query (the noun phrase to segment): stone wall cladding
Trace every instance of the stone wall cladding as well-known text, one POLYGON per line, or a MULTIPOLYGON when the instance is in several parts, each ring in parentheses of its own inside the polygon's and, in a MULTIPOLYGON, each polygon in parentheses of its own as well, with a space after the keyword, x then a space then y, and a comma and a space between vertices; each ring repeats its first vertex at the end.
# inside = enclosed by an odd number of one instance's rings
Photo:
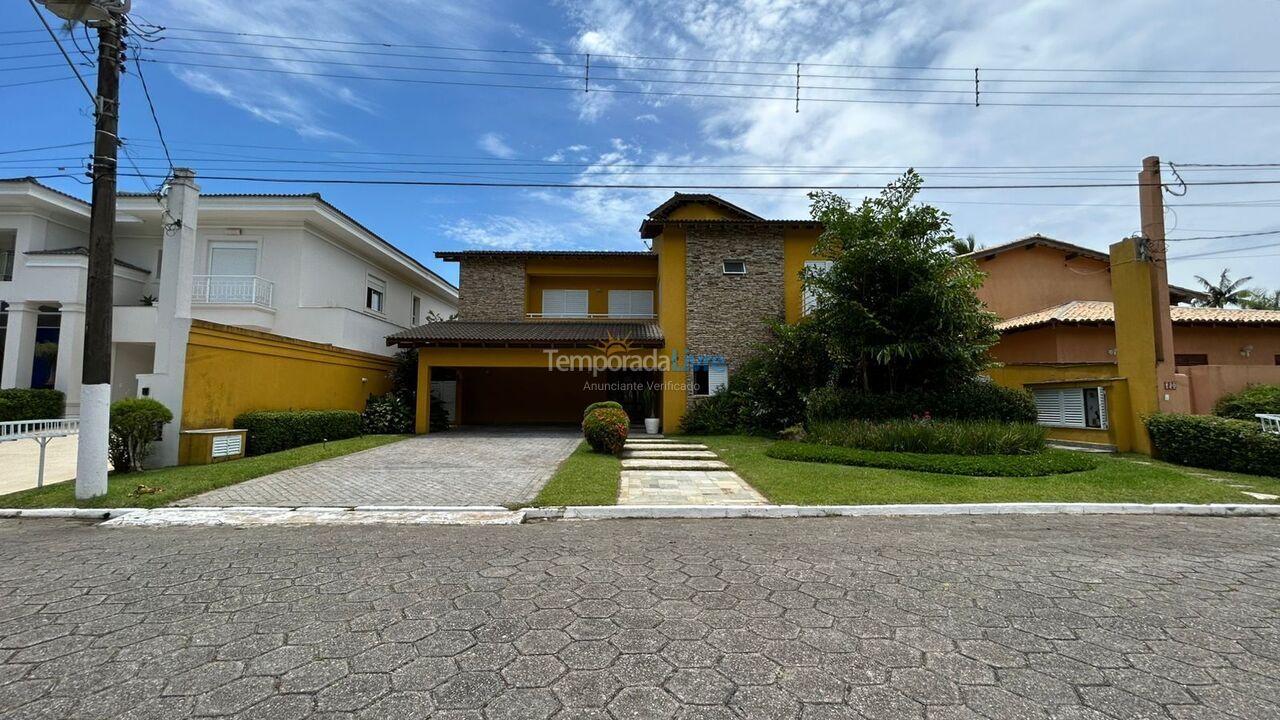
POLYGON ((759 227, 714 228, 693 226, 688 229, 686 251, 687 333, 688 350, 691 354, 723 355, 728 359, 731 370, 739 366, 751 353, 755 347, 769 337, 765 318, 783 319, 784 313, 784 246, 782 230, 759 227), (727 259, 745 260, 746 275, 723 275, 722 262, 727 259))
POLYGON ((513 321, 523 320, 525 315, 525 260, 521 258, 491 257, 467 257, 460 260, 459 282, 458 319, 463 320, 513 321))

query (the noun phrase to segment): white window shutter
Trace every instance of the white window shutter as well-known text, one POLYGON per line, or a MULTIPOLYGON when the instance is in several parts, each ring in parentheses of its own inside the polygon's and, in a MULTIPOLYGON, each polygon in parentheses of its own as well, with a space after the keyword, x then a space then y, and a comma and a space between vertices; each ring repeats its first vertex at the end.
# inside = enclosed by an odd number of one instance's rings
POLYGON ((542 315, 551 317, 562 316, 565 310, 565 296, 564 291, 558 290, 543 290, 542 315))
MULTIPOLYGON (((809 286, 807 280, 804 284, 802 296, 802 314, 806 315, 810 313, 816 308, 817 302, 817 290, 809 286)), ((829 271, 833 264, 833 261, 805 261, 805 269, 809 272, 806 274, 821 274, 829 271)))
POLYGON ((568 290, 563 292, 565 293, 565 308, 564 315, 567 317, 586 317, 588 314, 588 305, 589 291, 585 290, 568 290))
POLYGON ((1101 426, 1102 429, 1109 429, 1109 414, 1107 400, 1107 392, 1105 387, 1098 387, 1098 392, 1101 426))
POLYGON ((708 389, 707 394, 714 395, 727 387, 728 383, 728 369, 726 365, 719 364, 708 366, 708 389))
POLYGON ((1037 423, 1045 425, 1056 425, 1062 423, 1062 396, 1059 390, 1035 390, 1033 393, 1037 410, 1037 423))
POLYGON ((631 312, 634 317, 652 317, 654 313, 653 300, 653 291, 649 290, 639 290, 631 292, 631 312))
POLYGON ((1084 389, 1077 389, 1060 390, 1063 396, 1063 424, 1072 427, 1086 427, 1086 418, 1084 396, 1084 389))

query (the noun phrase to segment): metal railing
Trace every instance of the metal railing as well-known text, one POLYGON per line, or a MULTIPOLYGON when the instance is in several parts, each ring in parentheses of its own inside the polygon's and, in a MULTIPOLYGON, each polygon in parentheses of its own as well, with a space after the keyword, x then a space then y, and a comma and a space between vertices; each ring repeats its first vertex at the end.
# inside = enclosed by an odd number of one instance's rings
POLYGON ((0 422, 0 442, 30 439, 37 441, 40 447, 37 487, 43 487, 47 444, 55 438, 79 434, 79 418, 65 418, 63 419, 49 419, 0 422))
POLYGON ((652 313, 526 313, 526 319, 617 319, 640 320, 653 320, 656 316, 652 313))
POLYGON ((193 287, 192 302, 196 304, 249 304, 267 308, 274 308, 274 283, 256 276, 237 276, 202 275, 193 277, 193 287))
POLYGON ((1261 423, 1263 432, 1280 434, 1280 414, 1255 414, 1261 423))

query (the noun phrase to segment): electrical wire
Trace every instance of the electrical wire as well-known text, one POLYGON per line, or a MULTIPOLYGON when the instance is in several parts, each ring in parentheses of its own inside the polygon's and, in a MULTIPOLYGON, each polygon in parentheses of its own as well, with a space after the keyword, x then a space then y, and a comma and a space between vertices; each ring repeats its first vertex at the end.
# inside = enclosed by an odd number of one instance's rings
POLYGON ((1230 239, 1249 237, 1280 235, 1280 230, 1272 230, 1268 231, 1263 231, 1240 233, 1217 235, 1198 236, 1178 238, 1166 238, 1166 241, 1175 242, 1213 240, 1230 239))
MULTIPOLYGON (((65 59, 67 63, 95 106, 97 106, 97 96, 89 87, 54 31, 33 0, 28 0, 30 6, 36 14, 65 59)), ((0 85, 0 87, 12 87, 25 84, 34 84, 38 81, 32 81, 28 83, 16 83, 5 85, 0 85)))
POLYGON ((92 141, 83 141, 81 142, 28 148, 4 150, 0 150, 0 155, 7 155, 33 152, 56 149, 60 149, 83 146, 92 144, 92 141))
POLYGON ((170 175, 174 170, 174 164, 153 99, 148 86, 140 59, 140 48, 134 47, 134 54, 135 65, 144 94, 157 134, 158 138, 168 164, 170 175))

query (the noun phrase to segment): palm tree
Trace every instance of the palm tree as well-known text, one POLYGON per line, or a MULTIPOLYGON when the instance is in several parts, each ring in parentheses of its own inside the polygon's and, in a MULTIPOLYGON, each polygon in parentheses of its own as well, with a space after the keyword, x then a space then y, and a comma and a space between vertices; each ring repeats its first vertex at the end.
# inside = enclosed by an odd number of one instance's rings
POLYGON ((1259 288, 1255 288, 1245 292, 1240 302, 1240 306, 1247 309, 1264 310, 1280 310, 1280 289, 1269 291, 1259 288))
POLYGON ((977 249, 975 235, 969 234, 966 238, 962 239, 958 238, 954 238, 950 241, 949 248, 954 255, 963 255, 974 252, 977 249))
POLYGON ((1194 277, 1205 289, 1206 298, 1198 303, 1202 307, 1222 308, 1231 305, 1240 305, 1251 293, 1243 288, 1244 284, 1253 279, 1251 275, 1232 281, 1229 277, 1229 269, 1224 269, 1216 283, 1212 283, 1201 276, 1194 277))

